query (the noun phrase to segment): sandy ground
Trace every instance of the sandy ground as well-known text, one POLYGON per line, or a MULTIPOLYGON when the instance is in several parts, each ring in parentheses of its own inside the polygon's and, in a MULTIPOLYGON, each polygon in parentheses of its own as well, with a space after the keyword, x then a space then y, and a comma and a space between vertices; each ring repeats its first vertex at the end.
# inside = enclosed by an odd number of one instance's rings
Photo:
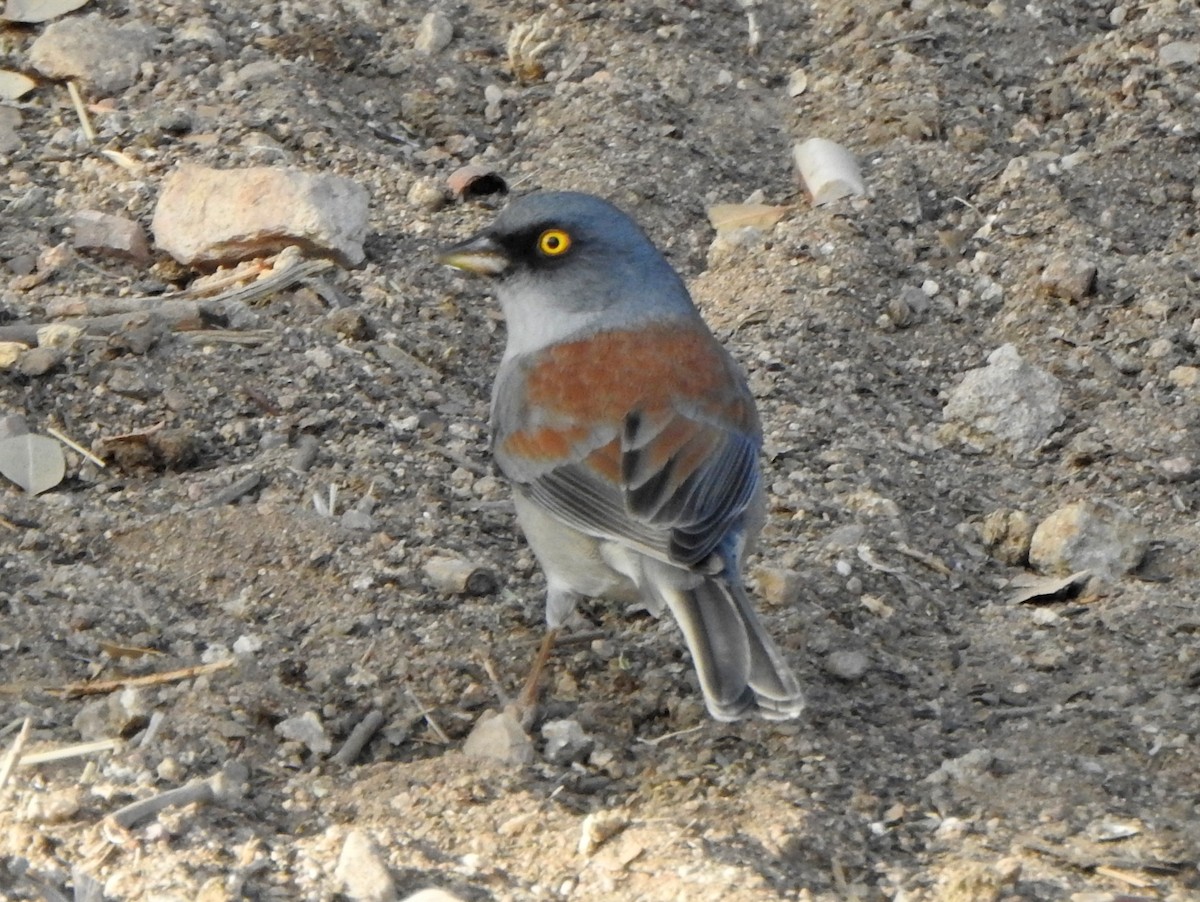
MULTIPOLYGON (((163 424, 173 442, 96 467, 71 451, 66 481, 37 498, 0 488, 0 727, 6 747, 29 718, 28 752, 117 737, 117 750, 16 769, 0 799, 0 897, 60 899, 97 881, 108 900, 337 899, 346 889, 336 865, 352 830, 370 838, 399 896, 436 885, 469 900, 1184 900, 1200 898, 1200 671, 1197 554, 1200 250, 1196 233, 1200 68, 1171 45, 1195 39, 1195 2, 757 2, 671 2, 445 3, 454 40, 433 55, 414 49, 425 4, 287 0, 225 4, 111 1, 88 9, 158 29, 136 84, 95 107, 98 143, 86 145, 63 87, 47 84, 19 105, 18 143, 0 163, 0 325, 44 322, 53 301, 178 289, 197 274, 157 254, 152 267, 77 255, 38 286, 19 281, 29 259, 66 239, 72 213, 93 208, 149 223, 163 178, 180 163, 286 166, 353 177, 372 197, 366 264, 259 302, 201 337, 159 328, 83 340, 48 374, 0 373, 0 413, 21 413, 35 432, 55 426, 84 445, 163 424), (766 620, 807 685, 808 712, 794 724, 709 722, 674 625, 597 602, 554 659, 529 766, 469 760, 460 749, 475 720, 516 692, 541 635, 543 584, 487 456, 487 395, 505 329, 484 288, 435 265, 432 251, 489 221, 497 199, 433 208, 417 203, 468 161, 491 165, 519 192, 546 187, 595 191, 630 209, 684 275, 711 323, 747 369, 766 424, 771 517, 750 572, 766 620), (1143 566, 1069 598, 1015 605, 1010 582, 1027 570, 987 552, 982 523, 994 511, 1023 511, 1033 523, 1079 498, 1119 503, 1151 536, 1143 566), (965 445, 943 429, 947 394, 1005 342, 1062 383, 1066 423, 1036 449, 965 445), (870 195, 815 209, 798 186, 789 150, 813 134, 839 141, 859 157, 870 195), (706 207, 755 196, 791 209, 774 229, 736 246, 714 241, 706 207), (220 774, 217 797, 118 828, 105 819, 125 804, 220 774), (429 579, 428 561, 458 557, 496 576, 482 596, 450 593, 429 579), (1055 259, 1096 264, 1095 291, 1075 298, 1052 297, 1040 280, 1055 259), (216 664, 235 664, 192 677, 74 698, 62 686, 216 664), (384 723, 352 765, 329 757, 372 710, 384 723), (550 755, 543 724, 574 720, 587 741, 550 755), (505 43, 518 25, 531 30, 515 75, 505 43), (121 150, 138 165, 121 168, 97 149, 121 150), (255 475, 231 504, 221 492, 255 475)), ((40 26, 0 28, 0 65, 22 69, 40 26)))

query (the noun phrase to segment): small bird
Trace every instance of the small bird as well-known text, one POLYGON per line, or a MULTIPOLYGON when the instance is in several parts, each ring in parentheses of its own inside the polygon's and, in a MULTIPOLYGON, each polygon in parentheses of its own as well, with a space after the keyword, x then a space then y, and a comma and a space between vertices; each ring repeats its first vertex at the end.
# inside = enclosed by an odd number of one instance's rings
POLYGON ((518 521, 546 576, 548 640, 540 657, 543 664, 554 635, 582 596, 641 602, 656 614, 668 608, 680 626, 694 662, 708 711, 718 721, 733 721, 754 713, 774 721, 798 717, 804 705, 799 683, 755 613, 741 581, 742 557, 766 518, 760 471, 761 425, 744 374, 706 326, 680 277, 631 218, 603 199, 577 192, 537 192, 511 203, 489 227, 440 254, 446 265, 493 278, 507 325, 507 344, 493 388, 491 407, 492 452, 499 468, 512 483, 518 521))

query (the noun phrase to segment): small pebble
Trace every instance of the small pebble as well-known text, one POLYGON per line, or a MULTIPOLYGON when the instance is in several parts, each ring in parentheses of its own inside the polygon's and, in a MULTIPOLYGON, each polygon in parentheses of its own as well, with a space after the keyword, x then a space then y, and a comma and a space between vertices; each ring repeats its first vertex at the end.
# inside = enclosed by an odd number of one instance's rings
POLYGON ((1091 261, 1076 254, 1063 253, 1054 257, 1046 266, 1040 278, 1040 286, 1043 292, 1050 296, 1064 299, 1074 302, 1079 302, 1094 293, 1097 275, 1097 266, 1091 261))
POLYGON ((418 51, 432 55, 439 53, 447 47, 453 39, 454 31, 453 25, 447 17, 439 12, 430 12, 421 20, 414 46, 418 51))
POLYGON ((541 728, 542 735, 545 740, 544 757, 552 763, 562 765, 585 759, 595 744, 576 720, 548 720, 541 728))
POLYGON ((318 715, 311 710, 300 715, 286 719, 277 724, 274 729, 275 733, 284 739, 301 742, 315 755, 326 755, 332 750, 332 744, 318 715))
POLYGON ((839 650, 831 652, 825 659, 824 665, 827 672, 839 679, 852 682, 861 679, 869 668, 869 659, 866 654, 855 650, 839 650))
POLYGON ((425 178, 419 178, 412 183, 407 194, 407 202, 412 206, 425 212, 435 212, 444 207, 447 201, 446 195, 435 179, 425 178))

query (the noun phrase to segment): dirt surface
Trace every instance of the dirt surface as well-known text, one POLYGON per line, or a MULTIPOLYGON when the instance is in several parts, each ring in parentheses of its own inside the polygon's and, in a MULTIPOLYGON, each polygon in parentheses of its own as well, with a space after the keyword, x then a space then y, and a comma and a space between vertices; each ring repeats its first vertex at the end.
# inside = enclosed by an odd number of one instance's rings
MULTIPOLYGON (((110 900, 333 899, 345 891, 336 864, 352 828, 372 838, 400 896, 436 885, 467 899, 1190 900, 1200 898, 1200 628, 1197 346, 1200 342, 1199 69, 1163 49, 1195 37, 1196 2, 763 2, 750 7, 761 41, 750 54, 751 17, 732 0, 444 4, 455 38, 433 55, 414 49, 425 4, 283 0, 216 3, 91 3, 89 10, 159 29, 136 85, 93 106, 98 144, 86 145, 64 88, 47 83, 20 105, 19 145, 0 160, 0 325, 44 322, 54 300, 175 290, 197 275, 158 256, 152 267, 74 255, 41 285, 20 281, 30 258, 66 239, 72 213, 93 208, 149 222, 161 180, 184 160, 222 167, 279 164, 354 178, 373 198, 366 265, 263 300, 200 336, 155 327, 82 339, 50 373, 0 372, 0 410, 108 452, 105 470, 70 451, 66 481, 38 498, 0 488, 0 726, 6 748, 29 717, 27 752, 120 736, 120 749, 16 769, 0 800, 0 898, 58 898, 94 878, 110 900), (494 166, 519 192, 545 187, 598 192, 631 211, 686 277, 709 320, 747 368, 766 426, 771 518, 749 570, 766 620, 807 686, 808 711, 794 724, 709 722, 675 625, 595 602, 555 657, 528 766, 467 759, 460 749, 475 720, 517 692, 541 636, 543 584, 487 456, 487 399, 505 328, 483 286, 435 265, 431 250, 488 222, 495 200, 430 209, 415 202, 470 160, 494 166), (1046 604, 1012 604, 1008 582, 1025 570, 986 553, 981 524, 995 510, 1022 510, 1035 522, 1074 499, 1113 500, 1150 531, 1150 555, 1136 572, 1046 604), (1005 342, 1063 383, 1067 423, 1035 451, 966 447, 943 432, 945 394, 1005 342), (860 158, 870 196, 814 209, 797 185, 789 149, 812 134, 840 141, 860 158), (705 208, 753 196, 793 209, 759 240, 715 245, 705 208), (104 821, 123 804, 225 773, 218 800, 164 811, 124 830, 104 821), (235 666, 82 699, 53 690, 73 683, 221 663, 235 666), (496 589, 479 597, 434 586, 425 565, 449 555, 496 574, 496 589), (1039 283, 1053 260, 1097 264, 1094 294, 1054 298, 1039 283), (385 722, 351 766, 328 756, 373 709, 385 722), (544 720, 574 720, 587 742, 548 756, 544 720), (115 450, 101 440, 162 425, 171 440, 115 450), (513 28, 533 25, 515 76, 505 47, 513 28), (259 481, 228 504, 221 492, 250 475, 259 481), (579 850, 587 816, 596 842, 579 850), (133 167, 96 152, 122 150, 133 167)), ((40 25, 0 28, 0 66, 23 69, 40 25)))

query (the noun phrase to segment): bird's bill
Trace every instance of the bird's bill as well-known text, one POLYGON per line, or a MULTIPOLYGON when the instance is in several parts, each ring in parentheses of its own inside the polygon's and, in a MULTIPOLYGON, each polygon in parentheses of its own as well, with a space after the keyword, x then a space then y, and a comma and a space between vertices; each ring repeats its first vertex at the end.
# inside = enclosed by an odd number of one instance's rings
POLYGON ((465 271, 487 276, 498 276, 507 270, 510 261, 503 249, 491 236, 483 234, 475 236, 442 251, 438 258, 440 263, 465 271))

